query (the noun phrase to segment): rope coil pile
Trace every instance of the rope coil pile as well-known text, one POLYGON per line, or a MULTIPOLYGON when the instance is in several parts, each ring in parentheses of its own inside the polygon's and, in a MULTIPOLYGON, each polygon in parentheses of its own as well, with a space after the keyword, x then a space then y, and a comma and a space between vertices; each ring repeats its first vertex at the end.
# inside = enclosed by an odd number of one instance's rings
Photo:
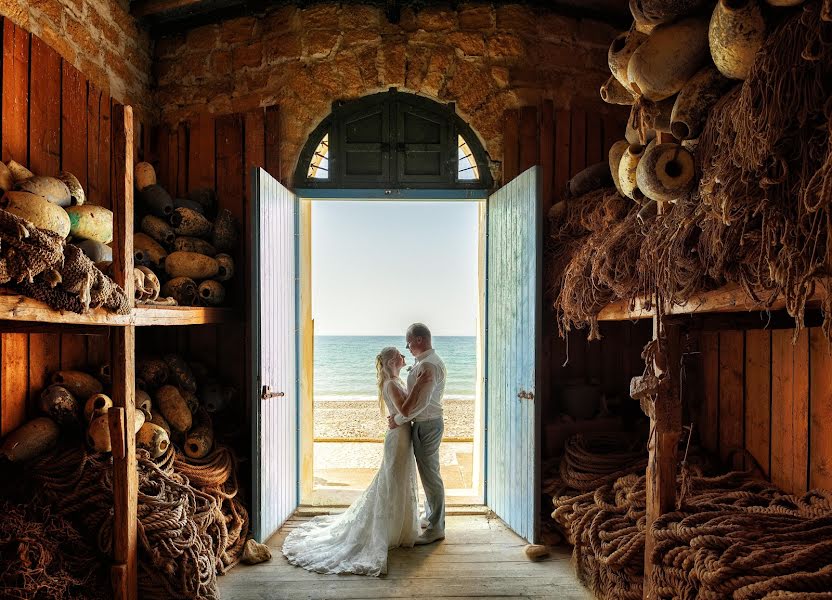
MULTIPOLYGON (((180 599, 218 599, 216 573, 223 573, 240 559, 248 531, 248 514, 237 498, 236 459, 229 449, 219 446, 210 455, 198 462, 178 455, 172 448, 155 463, 145 450, 137 450, 138 486, 139 588, 144 597, 180 599)), ((81 447, 53 450, 34 461, 30 470, 33 481, 41 497, 52 505, 57 514, 76 522, 88 539, 95 539, 99 553, 112 554, 113 522, 112 463, 109 456, 92 453, 81 447)))
MULTIPOLYGON (((783 598, 828 598, 832 576, 832 492, 815 490, 800 496, 787 494, 765 481, 753 478, 751 471, 735 471, 712 477, 705 476, 703 466, 694 464, 690 469, 682 468, 677 480, 681 491, 677 511, 660 516, 651 526, 656 545, 650 558, 653 565, 651 583, 659 599, 724 599, 753 600, 783 598)), ((555 490, 553 519, 574 546, 573 561, 580 580, 600 598, 616 600, 639 600, 643 595, 646 513, 645 452, 623 451, 608 436, 596 444, 579 437, 570 439, 555 482, 548 487, 555 490), (600 485, 587 491, 591 481, 600 485)))

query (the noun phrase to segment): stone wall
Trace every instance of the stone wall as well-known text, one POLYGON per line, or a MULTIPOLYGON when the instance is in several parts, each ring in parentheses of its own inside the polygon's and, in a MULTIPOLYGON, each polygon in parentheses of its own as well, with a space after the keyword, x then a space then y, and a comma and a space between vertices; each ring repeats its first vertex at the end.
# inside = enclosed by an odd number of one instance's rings
POLYGON ((119 102, 132 104, 139 116, 154 119, 158 113, 153 109, 150 87, 152 51, 148 34, 137 26, 136 22, 130 14, 127 0, 0 0, 0 13, 21 27, 38 36, 102 90, 119 102))
POLYGON ((155 55, 156 98, 164 121, 174 124, 207 109, 216 115, 244 111, 260 106, 279 104, 281 119, 281 159, 284 180, 289 181, 299 153, 311 130, 330 113, 333 100, 351 99, 395 87, 445 102, 456 101, 458 112, 479 135, 494 165, 501 160, 503 114, 506 109, 537 103, 542 98, 554 99, 556 107, 601 105, 597 89, 609 75, 606 63, 607 47, 617 32, 601 23, 564 17, 550 12, 517 5, 494 6, 489 3, 458 4, 456 9, 432 7, 417 12, 405 7, 399 25, 390 24, 379 6, 320 4, 304 9, 284 5, 260 19, 244 17, 196 29, 157 41, 155 55))

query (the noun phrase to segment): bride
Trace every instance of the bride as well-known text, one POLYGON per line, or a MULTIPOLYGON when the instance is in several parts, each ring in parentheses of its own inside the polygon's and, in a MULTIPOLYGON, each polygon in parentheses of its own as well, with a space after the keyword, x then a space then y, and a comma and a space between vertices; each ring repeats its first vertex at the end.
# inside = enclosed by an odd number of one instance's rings
MULTIPOLYGON (((384 443, 384 453, 380 469, 369 486, 357 500, 342 514, 316 517, 291 531, 284 542, 282 551, 290 563, 315 572, 330 574, 350 573, 375 576, 386 574, 388 549, 401 546, 411 547, 420 533, 415 459, 411 446, 411 427, 399 427, 387 431, 384 443)), ((405 358, 395 347, 385 347, 376 358, 378 381, 379 404, 383 416, 386 410, 391 416, 400 413, 403 405, 418 397, 432 379, 428 371, 421 373, 412 389, 408 393, 398 375, 405 364, 405 358)))

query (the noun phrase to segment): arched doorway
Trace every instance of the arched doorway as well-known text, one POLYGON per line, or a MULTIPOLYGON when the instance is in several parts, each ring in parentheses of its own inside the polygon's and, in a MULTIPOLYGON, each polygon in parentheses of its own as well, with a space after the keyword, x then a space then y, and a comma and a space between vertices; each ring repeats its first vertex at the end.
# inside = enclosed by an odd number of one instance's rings
POLYGON ((254 170, 253 229, 261 239, 252 239, 255 275, 266 287, 252 289, 256 386, 264 401, 278 397, 283 400, 261 403, 253 412, 254 529, 261 537, 272 533, 311 492, 314 431, 311 368, 314 337, 311 313, 311 203, 318 200, 387 200, 478 201, 479 308, 476 386, 483 401, 476 417, 481 434, 479 464, 472 469, 479 474, 480 499, 520 535, 531 542, 539 532, 540 445, 539 440, 540 390, 541 208, 537 167, 532 168, 495 192, 487 156, 473 131, 456 115, 452 106, 392 90, 334 106, 333 112, 314 129, 296 163, 293 193, 259 170, 254 170), (282 381, 272 382, 268 362, 282 360, 282 381), (274 439, 292 451, 287 454, 268 454, 274 439), (262 351, 269 336, 280 337, 271 356, 262 351), (266 511, 280 497, 279 510, 267 515, 266 511), (278 323, 270 314, 285 307, 278 323), (278 271, 268 262, 278 256, 278 271), (269 244, 283 248, 277 256, 269 244))

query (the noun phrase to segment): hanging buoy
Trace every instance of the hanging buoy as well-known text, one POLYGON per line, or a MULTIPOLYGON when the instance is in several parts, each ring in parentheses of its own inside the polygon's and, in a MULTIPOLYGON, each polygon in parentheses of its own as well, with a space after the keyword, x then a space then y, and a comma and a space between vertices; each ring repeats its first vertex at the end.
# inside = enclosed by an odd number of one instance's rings
POLYGON ((67 207, 71 205, 71 194, 69 189, 64 182, 55 177, 35 176, 19 182, 15 186, 15 190, 27 192, 37 195, 56 205, 63 207, 67 207))
POLYGON ((165 270, 172 278, 181 277, 187 277, 191 279, 198 280, 211 278, 217 275, 219 270, 219 265, 215 259, 204 255, 190 252, 174 252, 169 255, 165 261, 165 270))
POLYGON ((170 445, 170 440, 169 433, 159 425, 145 421, 136 435, 136 446, 148 451, 152 459, 157 459, 166 452, 170 445))
POLYGON ((135 165, 134 172, 134 182, 136 187, 140 192, 157 183, 157 179, 155 170, 151 164, 147 162, 140 162, 135 165))
POLYGON ((174 250, 176 251, 193 252, 207 256, 214 257, 217 253, 216 249, 207 241, 199 238, 187 236, 176 236, 174 243, 174 250))
POLYGON ((192 427, 192 415, 185 400, 177 388, 171 385, 164 385, 156 391, 155 402, 165 419, 174 430, 180 433, 185 433, 192 427))
POLYGON ((77 244, 77 245, 93 263, 112 262, 112 248, 109 246, 100 242, 92 240, 84 240, 77 244))
POLYGON ((70 231, 70 218, 64 209, 40 196, 28 192, 18 191, 7 191, 0 200, 0 208, 30 222, 36 227, 54 232, 65 239, 70 231))
POLYGON ((619 175, 619 168, 622 156, 630 144, 625 140, 619 140, 612 145, 608 154, 609 159, 608 163, 609 169, 614 185, 620 194, 624 195, 621 187, 619 175))
POLYGON ((158 409, 151 412, 151 418, 150 422, 160 427, 167 433, 169 438, 171 434, 171 430, 170 426, 164 418, 158 409))
POLYGON ((169 218, 174 209, 173 201, 167 191, 158 184, 151 184, 140 191, 138 195, 140 201, 150 213, 158 217, 165 218, 169 218))
POLYGON ((641 95, 652 101, 662 100, 675 94, 681 89, 685 82, 699 70, 708 57, 708 19, 696 17, 684 19, 674 23, 657 27, 653 32, 634 52, 628 64, 628 83, 636 95, 641 95))
POLYGON ((188 208, 176 208, 170 216, 170 222, 176 234, 176 235, 198 237, 204 237, 210 235, 212 228, 212 224, 201 214, 188 208))
POLYGON ((233 258, 227 254, 218 254, 215 258, 217 261, 219 266, 218 273, 216 280, 222 282, 230 280, 233 276, 235 271, 233 258))
POLYGON ((662 24, 671 22, 683 17, 694 15, 710 5, 710 0, 635 0, 642 16, 649 22, 657 24, 662 24))
POLYGON ((185 277, 177 277, 169 280, 162 286, 161 295, 165 297, 173 297, 179 306, 194 306, 198 297, 197 285, 193 279, 185 277))
POLYGON ((4 162, 0 162, 0 191, 5 192, 12 190, 14 186, 14 178, 11 172, 4 162))
POLYGON ((59 385, 67 389, 78 399, 85 399, 95 394, 103 392, 103 386, 99 380, 88 374, 80 371, 70 370, 63 370, 54 373, 51 378, 51 382, 59 385))
POLYGON ((221 412, 227 407, 231 400, 233 394, 230 390, 215 382, 207 383, 203 388, 201 392, 203 403, 208 411, 211 413, 221 412))
POLYGON ((212 238, 212 242, 215 248, 220 252, 228 252, 232 251, 236 248, 239 237, 239 224, 237 220, 229 210, 223 209, 219 213, 214 223, 212 238))
POLYGON ((219 306, 224 302, 226 293, 223 285, 217 281, 213 280, 206 280, 199 284, 198 291, 201 301, 208 306, 219 306))
POLYGON ((162 360, 157 358, 144 358, 137 361, 135 369, 137 377, 141 379, 150 390, 156 389, 166 383, 169 379, 170 374, 168 364, 162 360))
POLYGON ((84 418, 86 423, 88 423, 99 416, 106 414, 113 405, 112 399, 108 396, 100 392, 89 397, 85 403, 84 410, 84 418))
POLYGON ((54 421, 63 426, 68 426, 77 425, 79 421, 80 411, 80 406, 78 400, 65 388, 61 386, 53 384, 45 388, 40 395, 40 411, 54 420, 54 421))
POLYGON ((620 83, 625 90, 630 91, 627 73, 627 67, 630 59, 634 51, 647 39, 647 35, 634 29, 632 29, 627 32, 621 34, 614 39, 609 48, 608 53, 608 64, 613 77, 620 83))
POLYGON ((645 127, 650 130, 669 133, 671 129, 671 120, 672 110, 677 96, 672 96, 663 100, 657 102, 653 102, 643 99, 644 106, 643 111, 645 127))
POLYGON ((22 165, 11 159, 7 165, 14 179, 14 183, 18 183, 27 179, 34 177, 34 174, 28 169, 22 165))
POLYGON ((92 240, 107 244, 113 241, 113 213, 109 209, 99 206, 86 204, 78 206, 71 206, 66 209, 71 225, 71 234, 75 237, 92 240))
POLYGON ((695 74, 683 87, 676 98, 671 115, 671 132, 678 140, 686 140, 695 138, 699 136, 705 124, 709 110, 732 84, 730 79, 726 78, 712 65, 708 65, 695 74))
POLYGON ((178 386, 181 390, 193 392, 197 390, 196 380, 190 366, 184 358, 177 354, 167 354, 162 359, 167 363, 169 370, 171 383, 178 386))
POLYGON ((600 96, 606 103, 618 105, 632 105, 635 100, 631 92, 624 87, 615 77, 611 76, 600 88, 600 96))
POLYGON ((163 268, 167 257, 167 253, 161 245, 145 233, 135 233, 133 237, 134 255, 135 264, 139 265, 152 266, 159 269, 163 268))
POLYGON ((621 187, 622 193, 641 205, 644 195, 638 187, 636 179, 636 173, 638 165, 644 153, 645 146, 630 144, 623 154, 619 166, 619 180, 621 187))
POLYGON ((641 192, 647 197, 658 202, 674 202, 690 193, 695 183, 694 157, 686 150, 676 143, 665 143, 659 144, 651 143, 644 152, 637 166, 637 185, 641 192))
POLYGON ((720 0, 714 9, 710 22, 708 33, 710 52, 714 63, 719 71, 728 78, 743 80, 746 78, 753 64, 755 56, 765 37, 765 24, 757 0, 720 0))
POLYGON ((639 32, 648 35, 652 32, 659 23, 650 21, 643 13, 639 0, 629 0, 629 8, 634 21, 633 28, 639 32))
POLYGON ((87 432, 87 440, 90 447, 97 452, 111 452, 112 448, 110 435, 108 414, 104 413, 93 418, 88 427, 87 432))
POLYGON ((154 215, 145 215, 142 220, 140 227, 142 232, 148 235, 161 244, 165 244, 169 247, 174 243, 176 235, 167 221, 154 215))
POLYGON ((29 421, 7 435, 0 449, 0 458, 5 458, 11 462, 23 462, 34 458, 47 451, 56 444, 60 434, 60 427, 50 417, 39 417, 29 421))
POLYGON ((188 457, 197 459, 205 457, 210 451, 213 445, 214 437, 213 428, 210 417, 204 409, 200 409, 196 412, 192 428, 191 428, 187 435, 184 446, 185 453, 188 457))
MULTIPOLYGON (((566 189, 566 198, 572 198, 582 196, 587 193, 603 187, 608 187, 613 183, 610 174, 608 162, 599 162, 584 169, 575 175, 567 182, 566 189)), ((226 255, 220 255, 216 258, 219 262, 221 256, 228 256, 226 255)))
POLYGON ((56 177, 65 184, 70 192, 72 205, 82 205, 85 203, 86 199, 85 193, 78 179, 71 173, 62 170, 56 177))
POLYGON ((150 396, 145 390, 135 389, 135 405, 136 409, 140 409, 148 412, 152 414, 152 402, 150 396))

